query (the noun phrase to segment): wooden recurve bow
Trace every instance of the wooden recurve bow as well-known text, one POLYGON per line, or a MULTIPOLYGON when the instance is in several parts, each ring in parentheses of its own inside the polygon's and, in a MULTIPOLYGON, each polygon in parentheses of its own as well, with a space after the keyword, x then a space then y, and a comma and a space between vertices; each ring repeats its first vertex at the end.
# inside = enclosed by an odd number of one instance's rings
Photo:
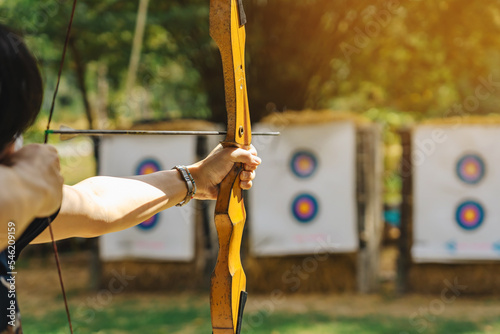
MULTIPOLYGON (((246 277, 242 267, 240 255, 241 242, 246 216, 239 176, 243 167, 241 163, 237 163, 221 183, 215 211, 215 223, 218 234, 219 244, 219 251, 216 265, 212 275, 211 282, 210 303, 213 334, 240 334, 242 325, 242 315, 247 296, 246 289, 246 277)), ((245 69, 245 29, 246 17, 243 9, 242 0, 210 0, 210 34, 217 44, 221 54, 223 67, 227 117, 227 134, 225 140, 221 143, 225 147, 237 147, 248 148, 251 143, 251 129, 247 93, 245 69)))

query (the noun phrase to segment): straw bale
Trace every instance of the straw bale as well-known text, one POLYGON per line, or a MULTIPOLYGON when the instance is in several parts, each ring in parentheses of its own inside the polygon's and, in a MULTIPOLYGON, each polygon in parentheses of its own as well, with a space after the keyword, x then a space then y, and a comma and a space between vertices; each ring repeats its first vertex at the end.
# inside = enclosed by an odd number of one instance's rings
POLYGON ((208 131, 219 130, 220 125, 206 121, 202 120, 192 119, 181 119, 177 120, 164 121, 146 122, 142 122, 134 124, 131 128, 133 130, 172 131, 208 131))
POLYGON ((358 125, 365 124, 369 124, 369 120, 355 113, 343 112, 328 110, 313 110, 293 111, 289 110, 284 112, 279 112, 273 113, 263 118, 260 123, 264 124, 284 126, 288 125, 318 124, 330 122, 351 121, 358 125))
POLYGON ((417 264, 413 263, 409 269, 408 280, 408 287, 410 292, 440 294, 445 288, 449 288, 449 283, 466 287, 460 290, 460 295, 500 295, 500 264, 488 262, 490 263, 460 264, 417 264))
POLYGON ((285 294, 299 293, 350 292, 355 292, 357 287, 356 270, 357 257, 356 254, 327 254, 323 255, 277 257, 259 258, 247 256, 244 266, 247 277, 247 290, 251 293, 272 293, 278 291, 285 294))
POLYGON ((493 114, 486 116, 468 116, 458 117, 460 116, 445 118, 429 119, 421 122, 419 125, 448 125, 452 126, 463 125, 500 125, 500 115, 493 114))
POLYGON ((159 262, 136 261, 130 260, 128 261, 105 262, 102 264, 101 287, 105 288, 121 277, 125 276, 130 277, 125 279, 126 285, 125 289, 128 291, 137 291, 141 290, 154 291, 175 291, 196 290, 209 284, 200 273, 196 266, 191 263, 159 262))

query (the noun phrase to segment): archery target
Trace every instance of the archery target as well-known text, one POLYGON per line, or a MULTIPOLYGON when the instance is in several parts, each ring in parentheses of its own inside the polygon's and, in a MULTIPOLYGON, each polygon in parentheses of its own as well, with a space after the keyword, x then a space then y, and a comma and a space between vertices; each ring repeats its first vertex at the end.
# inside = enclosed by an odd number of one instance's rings
POLYGON ((500 184, 500 170, 487 167, 500 165, 500 152, 497 148, 500 138, 500 126, 484 125, 463 125, 459 127, 450 125, 422 125, 415 129, 412 141, 413 152, 414 212, 412 257, 417 262, 440 262, 500 259, 500 253, 498 249, 500 230, 500 207, 498 203, 500 184))
POLYGON ((140 224, 135 227, 138 228, 142 230, 150 230, 154 228, 158 222, 160 213, 159 215, 159 213, 144 221, 140 224))
MULTIPOLYGON (((280 129, 280 137, 255 137, 253 142, 263 162, 257 171, 258 175, 250 192, 249 220, 250 250, 254 256, 298 255, 335 252, 339 253, 356 251, 358 247, 355 188, 356 130, 353 123, 347 121, 308 125, 290 125, 280 129)), ((253 131, 270 131, 266 125, 256 125, 253 131)))
MULTIPOLYGON (((191 261, 195 254, 195 213, 194 203, 181 207, 173 207, 159 213, 133 228, 105 235, 100 238, 100 255, 103 260, 108 261, 121 260, 130 258, 181 261, 191 261)), ((102 138, 99 152, 100 160, 100 174, 105 175, 126 177, 132 175, 144 175, 167 169, 179 164, 188 165, 196 160, 196 137, 186 136, 178 137, 168 136, 143 136, 137 137, 111 136, 102 138)))
MULTIPOLYGON (((157 160, 150 158, 152 159, 145 159, 139 163, 136 169, 136 175, 145 175, 154 173, 162 170, 160 164, 157 160)), ((158 222, 160 213, 158 213, 135 227, 144 230, 150 230, 154 228, 158 222)))
POLYGON ((456 221, 460 227, 466 230, 472 230, 476 229, 480 226, 483 221, 484 217, 484 210, 481 204, 475 201, 465 201, 459 205, 456 211, 456 221))
POLYGON ((145 159, 139 163, 136 169, 136 175, 145 175, 154 173, 159 171, 162 170, 160 164, 157 160, 153 159, 145 159))
POLYGON ((466 183, 471 184, 477 184, 482 180, 485 173, 485 165, 482 158, 476 154, 467 154, 462 156, 457 163, 456 172, 459 179, 466 183))
POLYGON ((292 171, 297 177, 301 178, 305 178, 309 177, 313 175, 317 168, 317 159, 314 153, 307 151, 303 151, 301 150, 293 155, 290 165, 292 171))
POLYGON ((318 211, 318 202, 315 197, 309 194, 301 194, 295 198, 293 202, 292 207, 293 214, 297 221, 301 223, 309 223, 314 220, 317 215, 318 211))

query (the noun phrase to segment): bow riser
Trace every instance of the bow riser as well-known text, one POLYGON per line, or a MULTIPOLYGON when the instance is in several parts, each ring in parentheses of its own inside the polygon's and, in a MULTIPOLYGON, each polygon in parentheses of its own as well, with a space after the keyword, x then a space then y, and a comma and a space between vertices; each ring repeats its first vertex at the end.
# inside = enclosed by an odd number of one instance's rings
POLYGON ((241 264, 240 251, 242 238, 246 215, 241 188, 239 187, 241 164, 236 164, 220 185, 220 189, 215 212, 215 225, 218 233, 219 243, 219 251, 216 265, 212 275, 211 294, 211 311, 214 334, 236 333, 240 304, 241 293, 246 287, 246 277, 241 264))

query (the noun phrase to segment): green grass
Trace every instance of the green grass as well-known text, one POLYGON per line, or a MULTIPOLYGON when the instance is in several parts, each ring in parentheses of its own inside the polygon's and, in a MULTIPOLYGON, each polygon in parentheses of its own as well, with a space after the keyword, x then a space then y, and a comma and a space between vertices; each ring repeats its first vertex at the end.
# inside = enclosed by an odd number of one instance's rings
MULTIPOLYGON (((440 334, 465 334, 496 333, 500 332, 500 320, 496 319, 483 320, 479 322, 466 321, 458 319, 416 318, 412 324, 408 318, 377 316, 351 317, 337 317, 316 313, 295 314, 277 313, 268 314, 263 311, 255 313, 246 314, 242 334, 304 334, 309 333, 320 334, 325 333, 332 334, 411 334, 415 333, 440 334)), ((73 325, 76 333, 171 333, 211 333, 210 316, 208 306, 199 306, 188 303, 177 307, 171 305, 167 307, 154 302, 144 305, 144 302, 130 300, 117 306, 113 304, 113 308, 77 307, 73 310, 73 325)), ((26 333, 68 333, 67 325, 64 312, 59 310, 44 315, 23 319, 23 325, 26 333)))

